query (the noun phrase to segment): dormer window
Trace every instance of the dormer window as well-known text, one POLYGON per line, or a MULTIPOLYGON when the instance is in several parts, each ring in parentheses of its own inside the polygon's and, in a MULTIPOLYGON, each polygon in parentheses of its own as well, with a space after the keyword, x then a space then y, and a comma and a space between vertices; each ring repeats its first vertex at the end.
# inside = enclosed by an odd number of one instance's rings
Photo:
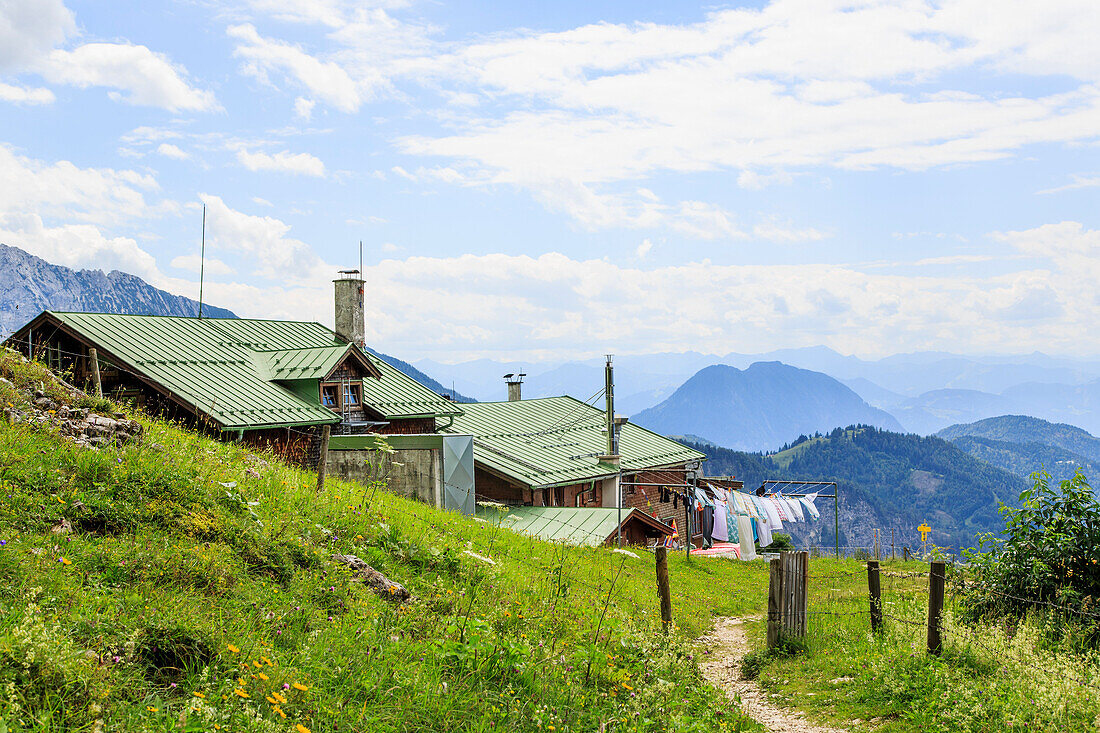
POLYGON ((338 396, 339 394, 337 385, 322 385, 321 400, 323 406, 333 409, 338 409, 339 405, 338 396))
POLYGON ((358 407, 361 403, 361 384, 345 384, 343 392, 343 404, 347 407, 358 407))

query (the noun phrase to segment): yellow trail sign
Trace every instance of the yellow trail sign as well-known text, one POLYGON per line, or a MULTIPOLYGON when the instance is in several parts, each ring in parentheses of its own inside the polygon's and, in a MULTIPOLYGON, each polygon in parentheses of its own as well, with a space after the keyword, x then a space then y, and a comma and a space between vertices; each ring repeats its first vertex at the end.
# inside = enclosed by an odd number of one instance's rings
POLYGON ((931 529, 927 524, 922 522, 916 529, 921 533, 921 541, 924 542, 927 540, 927 536, 931 529))

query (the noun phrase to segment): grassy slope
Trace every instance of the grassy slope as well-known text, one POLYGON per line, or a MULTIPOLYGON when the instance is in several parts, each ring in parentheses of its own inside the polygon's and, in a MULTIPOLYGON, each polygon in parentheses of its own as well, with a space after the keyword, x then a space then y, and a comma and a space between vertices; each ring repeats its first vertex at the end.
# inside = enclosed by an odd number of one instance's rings
MULTIPOLYGON (((10 730, 294 730, 297 724, 314 731, 511 730, 731 730, 749 724, 715 691, 700 683, 687 641, 703 631, 714 616, 757 611, 766 596, 766 573, 760 565, 669 558, 677 632, 667 640, 660 634, 651 554, 636 559, 602 549, 563 549, 367 488, 334 480, 318 495, 313 475, 144 417, 148 433, 142 445, 96 451, 78 449, 45 430, 0 424, 0 706, 0 725, 10 730), (412 591, 416 599, 402 606, 380 599, 330 560, 333 553, 355 553, 412 591), (71 535, 51 532, 63 517, 74 525, 71 535), (467 554, 467 550, 493 559, 494 566, 467 554)), ((49 382, 47 373, 0 351, 0 372, 19 383, 49 382)), ((0 385, 0 405, 22 397, 0 385)))
MULTIPOLYGON (((882 562, 881 582, 885 629, 877 639, 870 634, 865 570, 850 562, 815 561, 812 567, 809 629, 804 652, 785 658, 766 659, 758 680, 781 704, 797 706, 818 719, 848 728, 855 721, 865 721, 855 728, 886 733, 913 732, 972 733, 1010 731, 1095 731, 1100 722, 1100 660, 1095 652, 1082 652, 1071 637, 1053 641, 1033 619, 1009 629, 1002 625, 964 626, 955 619, 955 594, 949 590, 943 627, 943 653, 939 658, 926 654, 927 563, 882 562)), ((764 644, 765 625, 761 622, 749 628, 750 639, 758 649, 764 644)))

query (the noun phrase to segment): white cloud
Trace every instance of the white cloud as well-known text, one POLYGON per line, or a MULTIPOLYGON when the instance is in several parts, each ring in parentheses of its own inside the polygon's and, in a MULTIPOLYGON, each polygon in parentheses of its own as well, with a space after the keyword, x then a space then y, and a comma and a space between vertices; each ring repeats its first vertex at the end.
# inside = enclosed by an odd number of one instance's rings
POLYGON ((260 197, 252 197, 251 200, 255 203, 262 206, 269 207, 273 207, 273 204, 269 201, 260 197))
POLYGON ((156 149, 157 153, 165 157, 181 160, 185 160, 190 158, 189 154, 174 144, 168 143, 162 143, 156 149))
POLYGON ((1100 175, 1088 175, 1070 174, 1071 182, 1057 187, 1042 190, 1035 192, 1038 194, 1052 194, 1070 190, 1095 187, 1100 186, 1100 175))
POLYGON ((650 239, 644 239, 641 244, 639 244, 635 251, 636 256, 640 259, 645 259, 651 250, 653 245, 650 239))
POLYGON ((266 278, 293 281, 305 280, 318 275, 331 278, 331 274, 335 269, 324 264, 312 249, 302 241, 289 237, 290 226, 277 218, 250 215, 231 208, 220 197, 203 193, 200 198, 207 208, 206 242, 209 251, 245 253, 255 265, 256 274, 266 278))
POLYGON ((49 89, 43 88, 28 88, 10 85, 0 82, 0 101, 4 101, 25 104, 47 104, 51 103, 55 100, 55 96, 49 89))
POLYGON ((287 151, 278 152, 273 155, 261 152, 250 152, 241 148, 237 153, 237 158, 239 162, 251 171, 264 171, 281 172, 318 177, 324 177, 325 173, 324 163, 316 157, 307 153, 291 153, 287 151))
MULTIPOLYGON (((505 350, 521 358, 573 358, 611 351, 621 353, 695 350, 723 354, 731 343, 752 343, 756 350, 823 343, 846 353, 878 354, 967 344, 971 350, 1002 350, 1007 342, 1020 351, 1042 348, 1068 353, 1088 353, 1095 347, 1080 338, 1100 316, 1100 303, 1093 291, 1100 264, 1100 233, 1071 222, 993 236, 1015 249, 1050 258, 1050 267, 993 275, 918 276, 868 272, 848 265, 719 265, 706 261, 646 268, 597 259, 582 260, 551 252, 537 257, 497 255, 388 259, 367 268, 365 275, 377 297, 367 319, 371 343, 412 357, 445 354, 449 360, 477 357, 505 350), (1066 279, 1081 257, 1093 261, 1090 271, 1077 279, 1066 279), (439 335, 430 345, 415 336, 426 328, 439 335), (484 313, 505 313, 510 317, 486 322, 484 313), (380 305, 395 302, 405 304, 399 310, 380 305)), ((322 283, 317 283, 318 297, 329 297, 322 283)))
POLYGON ((49 81, 81 87, 100 86, 121 90, 112 97, 131 104, 160 107, 172 111, 208 111, 218 107, 213 93, 192 87, 186 79, 186 72, 172 63, 166 56, 154 52, 144 46, 114 43, 88 43, 69 51, 58 49, 50 53, 43 62, 42 73, 49 81))
POLYGON ((97 226, 86 224, 67 224, 53 227, 47 226, 38 214, 0 213, 0 241, 20 248, 53 263, 76 269, 102 269, 106 271, 117 269, 155 282, 160 276, 154 257, 139 247, 135 239, 124 237, 106 237, 97 226))
POLYGON ((68 161, 49 163, 17 155, 11 148, 0 144, 0 213, 31 212, 46 216, 56 216, 68 221, 96 223, 117 223, 133 219, 158 215, 172 209, 171 203, 149 204, 145 196, 158 190, 158 184, 152 176, 132 170, 119 170, 107 168, 81 168, 68 161))
POLYGON ((214 276, 219 276, 233 274, 236 270, 217 258, 206 257, 204 263, 199 255, 180 255, 172 259, 170 266, 198 274, 202 271, 205 275, 214 276))
POLYGON ((245 60, 244 72, 270 83, 270 74, 278 72, 310 91, 313 95, 339 110, 346 112, 356 111, 365 99, 364 89, 336 62, 323 62, 294 45, 261 37, 253 25, 244 24, 229 27, 228 34, 239 42, 234 53, 245 60))
POLYGON ((74 17, 61 0, 4 0, 0 5, 0 71, 20 70, 38 60, 63 41, 76 29, 74 17))
POLYGON ((308 121, 312 118, 312 112, 316 102, 299 96, 295 101, 294 106, 295 113, 298 117, 308 121))

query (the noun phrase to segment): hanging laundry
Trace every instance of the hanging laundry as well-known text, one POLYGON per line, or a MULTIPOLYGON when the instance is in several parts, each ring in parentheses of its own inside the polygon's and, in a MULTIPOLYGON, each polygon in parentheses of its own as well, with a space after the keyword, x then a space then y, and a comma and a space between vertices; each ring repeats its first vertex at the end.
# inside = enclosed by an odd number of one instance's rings
POLYGON ((787 515, 787 509, 784 503, 776 496, 770 496, 765 498, 775 507, 781 521, 788 521, 791 519, 787 515))
POLYGON ((753 538, 752 520, 745 514, 737 514, 737 520, 738 532, 739 536, 740 556, 741 560, 752 560, 756 558, 756 555, 753 538))
POLYGON ((735 507, 729 493, 722 489, 717 489, 717 494, 721 500, 726 510, 727 537, 729 542, 738 542, 739 533, 736 518, 737 516, 735 507))
POLYGON ((727 519, 727 512, 725 502, 715 496, 714 503, 714 515, 712 535, 715 541, 729 542, 727 519))
POLYGON ((773 540, 772 533, 771 520, 766 516, 756 520, 756 526, 759 544, 763 548, 771 544, 773 540))
POLYGON ((783 527, 781 518, 776 506, 775 502, 769 501, 767 497, 758 497, 760 509, 766 513, 768 518, 768 529, 773 533, 781 531, 783 527))
POLYGON ((820 513, 814 503, 817 496, 817 492, 804 496, 800 499, 803 506, 815 520, 820 518, 820 513))
POLYGON ((796 498, 783 498, 788 507, 788 511, 793 521, 802 522, 807 521, 801 507, 801 502, 796 498))
POLYGON ((751 496, 742 492, 735 492, 738 501, 745 512, 751 519, 758 519, 760 515, 755 503, 752 500, 751 496))

